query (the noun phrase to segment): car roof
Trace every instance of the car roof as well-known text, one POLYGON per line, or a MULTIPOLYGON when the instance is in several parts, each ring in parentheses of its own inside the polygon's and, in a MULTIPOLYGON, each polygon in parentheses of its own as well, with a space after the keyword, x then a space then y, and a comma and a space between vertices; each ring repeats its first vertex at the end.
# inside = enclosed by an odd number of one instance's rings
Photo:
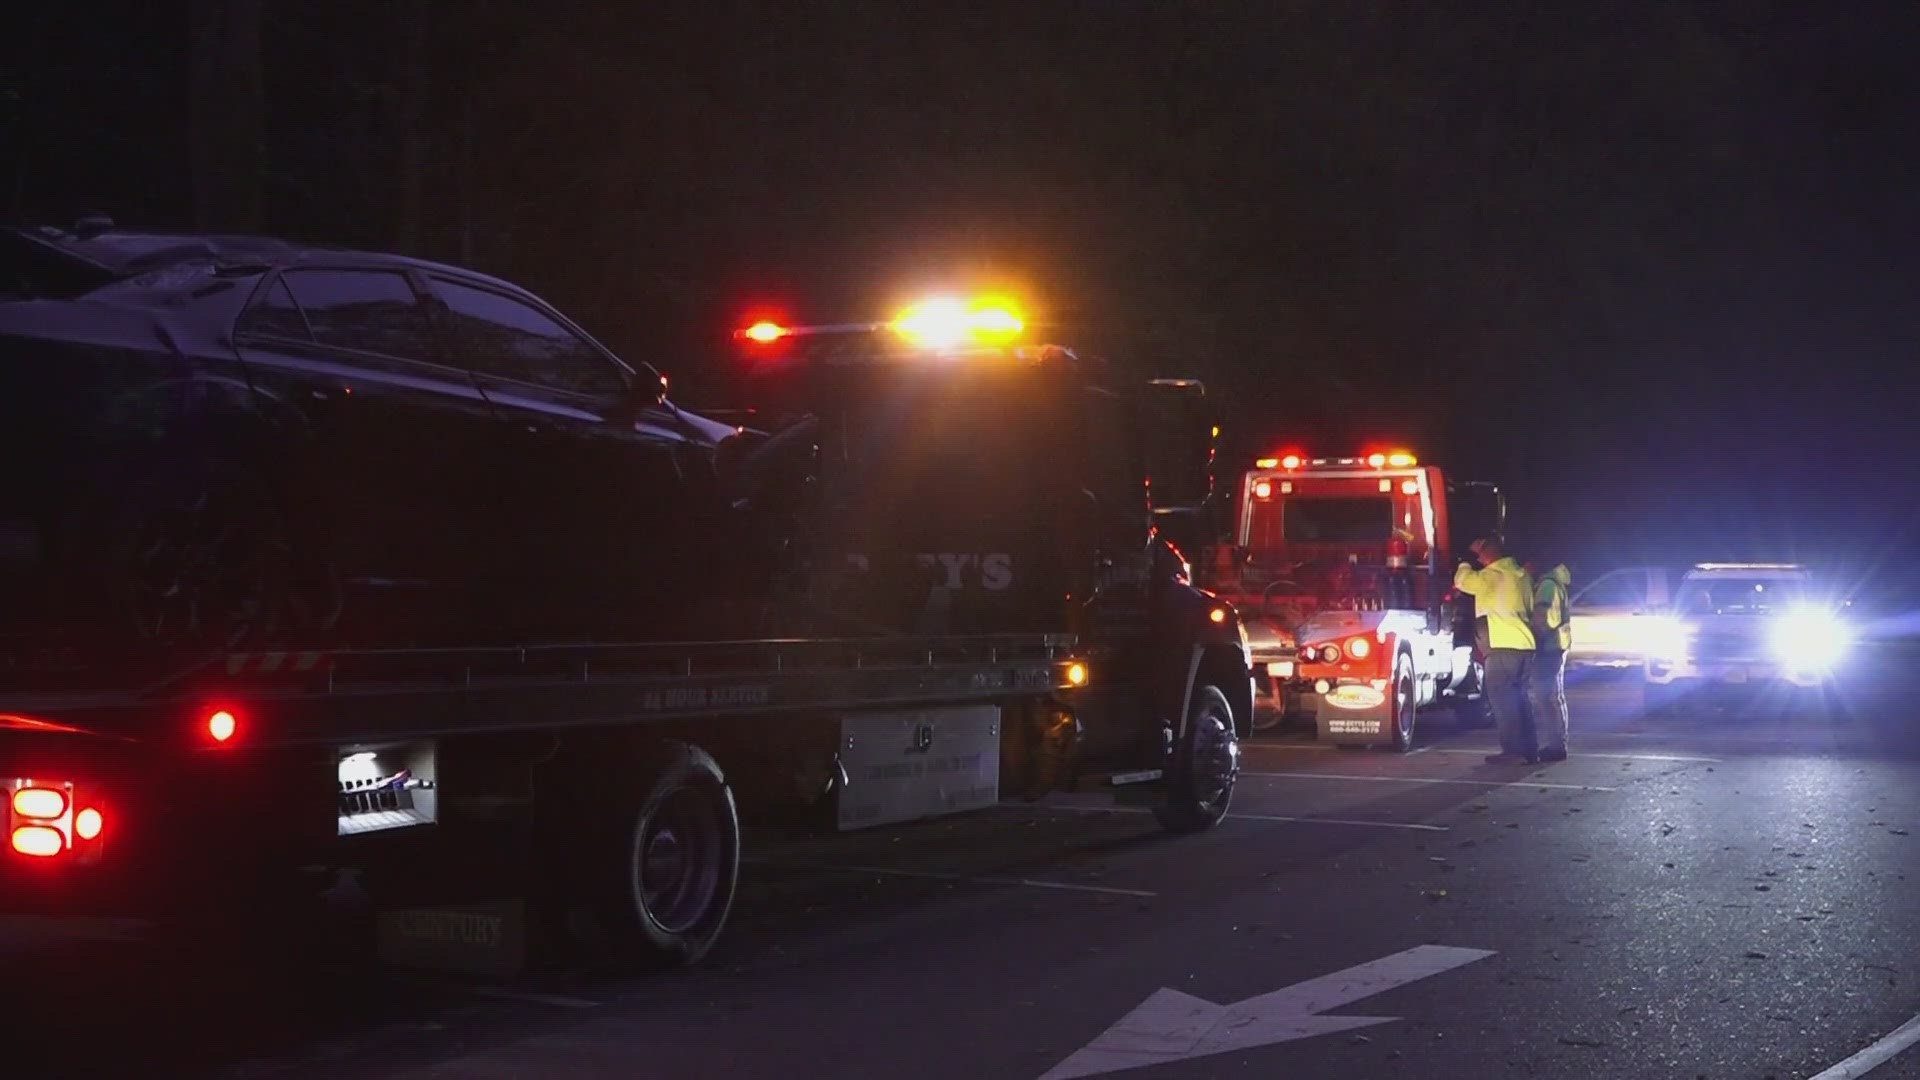
POLYGON ((526 294, 525 289, 510 282, 461 267, 400 255, 252 234, 199 233, 112 227, 65 229, 43 225, 11 225, 9 230, 47 249, 99 269, 119 280, 170 266, 194 263, 281 269, 305 266, 343 266, 406 268, 451 275, 526 294))

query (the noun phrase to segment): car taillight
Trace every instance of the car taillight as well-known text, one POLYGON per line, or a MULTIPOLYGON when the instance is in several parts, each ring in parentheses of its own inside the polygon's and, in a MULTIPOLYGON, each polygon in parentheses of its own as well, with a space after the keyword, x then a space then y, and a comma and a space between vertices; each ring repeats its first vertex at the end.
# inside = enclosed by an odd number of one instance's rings
POLYGON ((99 800, 100 792, 74 782, 29 778, 0 778, 0 811, 12 854, 39 858, 66 857, 89 863, 101 858, 106 809, 99 800))
POLYGON ((63 833, 54 827, 42 825, 26 825, 13 828, 11 835, 11 846, 14 851, 23 855, 42 858, 58 856, 66 849, 66 839, 63 833))
POLYGON ((92 841, 100 836, 104 827, 104 816, 99 809, 92 807, 85 807, 77 813, 74 820, 74 831, 76 838, 82 841, 92 841))
POLYGON ((61 818, 67 810, 67 798, 62 790, 46 787, 22 787, 14 792, 11 800, 13 812, 23 818, 49 820, 61 818))

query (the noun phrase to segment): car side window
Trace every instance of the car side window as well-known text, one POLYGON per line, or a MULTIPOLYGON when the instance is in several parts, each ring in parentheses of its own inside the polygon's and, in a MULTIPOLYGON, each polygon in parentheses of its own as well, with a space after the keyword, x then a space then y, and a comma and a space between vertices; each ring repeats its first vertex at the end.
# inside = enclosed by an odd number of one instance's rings
POLYGON ((1617 571, 1597 579, 1589 586, 1577 594, 1573 602, 1577 607, 1632 607, 1645 603, 1644 575, 1636 571, 1617 571))
POLYGON ((618 397, 626 391, 627 383, 618 367, 591 342, 533 306, 504 294, 435 276, 432 283, 452 315, 464 362, 476 373, 519 381, 562 391, 602 398, 618 397))
POLYGON ((236 324, 236 331, 302 340, 313 340, 305 317, 296 303, 283 278, 276 278, 271 285, 254 297, 236 324))
POLYGON ((283 277, 318 343, 400 358, 432 362, 438 359, 429 311, 418 299, 406 277, 397 271, 312 269, 289 271, 283 277))

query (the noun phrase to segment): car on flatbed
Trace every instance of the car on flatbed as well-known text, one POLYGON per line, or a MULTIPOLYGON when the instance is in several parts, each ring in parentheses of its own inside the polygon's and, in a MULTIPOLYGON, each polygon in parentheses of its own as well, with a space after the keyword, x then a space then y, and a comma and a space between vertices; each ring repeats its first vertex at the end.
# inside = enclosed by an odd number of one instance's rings
POLYGON ((329 642, 363 647, 494 643, 512 637, 624 640, 704 636, 689 618, 716 610, 715 586, 738 576, 704 573, 717 550, 713 455, 735 429, 676 408, 657 369, 623 361, 550 305, 512 283, 441 263, 264 238, 149 233, 94 222, 74 228, 6 231, 14 290, 0 305, 0 461, 33 463, 0 479, 0 671, 51 673, 104 646, 126 656, 329 642), (662 564, 696 571, 662 576, 662 564))

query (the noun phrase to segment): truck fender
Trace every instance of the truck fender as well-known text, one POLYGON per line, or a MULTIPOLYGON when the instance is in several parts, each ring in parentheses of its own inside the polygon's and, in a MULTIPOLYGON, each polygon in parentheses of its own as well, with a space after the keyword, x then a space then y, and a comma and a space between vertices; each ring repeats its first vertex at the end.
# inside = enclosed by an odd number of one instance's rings
POLYGON ((1232 712, 1236 731, 1241 738, 1250 738, 1254 711, 1255 688, 1252 672, 1240 650, 1234 646, 1195 643, 1190 650, 1176 716, 1176 737, 1184 737, 1185 718, 1192 708, 1194 697, 1202 685, 1210 684, 1218 687, 1226 697, 1232 712))

